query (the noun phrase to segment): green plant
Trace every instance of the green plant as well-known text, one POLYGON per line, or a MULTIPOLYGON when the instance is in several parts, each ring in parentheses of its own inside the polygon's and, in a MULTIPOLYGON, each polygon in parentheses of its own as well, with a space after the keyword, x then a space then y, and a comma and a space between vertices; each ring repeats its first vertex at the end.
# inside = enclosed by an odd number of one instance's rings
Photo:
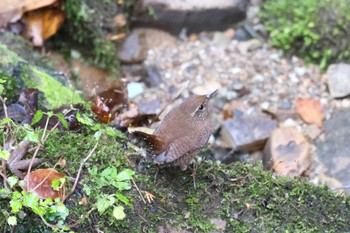
POLYGON ((91 168, 89 168, 90 178, 85 180, 84 189, 85 193, 89 196, 93 196, 96 200, 96 204, 94 206, 102 216, 108 209, 109 211, 116 220, 123 220, 126 216, 122 203, 132 208, 131 200, 123 194, 123 191, 131 189, 131 181, 135 172, 129 169, 124 169, 118 172, 116 166, 110 166, 100 171, 96 165, 91 168), (106 194, 106 187, 112 187, 117 190, 109 190, 106 194))
POLYGON ((350 25, 350 18, 349 14, 350 6, 346 0, 336 0, 332 1, 324 0, 319 1, 315 0, 306 1, 300 0, 293 1, 283 0, 269 0, 263 5, 260 16, 270 34, 270 40, 272 45, 282 49, 288 54, 295 54, 302 57, 308 62, 313 62, 318 64, 323 69, 333 62, 346 61, 350 61, 350 43, 348 39, 350 32, 348 29, 350 25))

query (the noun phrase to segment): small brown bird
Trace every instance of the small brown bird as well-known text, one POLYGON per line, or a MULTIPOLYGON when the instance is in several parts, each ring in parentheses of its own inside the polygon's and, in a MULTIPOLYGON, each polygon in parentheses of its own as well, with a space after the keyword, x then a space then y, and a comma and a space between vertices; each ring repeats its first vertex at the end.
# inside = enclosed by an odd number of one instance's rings
POLYGON ((209 100, 214 96, 217 90, 207 95, 194 95, 185 100, 184 102, 170 111, 162 121, 160 125, 151 136, 154 143, 152 153, 155 157, 153 159, 156 164, 162 165, 179 166, 182 170, 186 169, 189 163, 203 147, 207 142, 212 132, 211 125, 211 113, 209 107, 209 100))

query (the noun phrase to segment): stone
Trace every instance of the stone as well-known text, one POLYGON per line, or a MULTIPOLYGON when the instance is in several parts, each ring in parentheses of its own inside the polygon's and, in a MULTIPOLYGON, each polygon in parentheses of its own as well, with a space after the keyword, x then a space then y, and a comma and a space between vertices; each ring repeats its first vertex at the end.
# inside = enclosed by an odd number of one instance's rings
POLYGON ((254 151, 259 150, 263 148, 272 131, 278 126, 276 121, 264 116, 242 116, 241 118, 237 118, 226 120, 222 125, 221 136, 223 141, 232 148, 236 149, 240 151, 254 151))
POLYGON ((329 66, 327 70, 328 80, 328 85, 330 93, 333 98, 339 98, 344 97, 350 95, 350 64, 341 63, 339 64, 334 64, 329 66))
POLYGON ((131 32, 124 41, 118 54, 118 58, 124 63, 128 64, 137 63, 141 63, 146 59, 148 50, 157 47, 161 47, 172 48, 176 46, 176 39, 168 33, 163 31, 154 29, 139 28, 131 31, 131 32))
POLYGON ((218 218, 212 218, 211 220, 210 218, 210 223, 214 225, 217 231, 218 230, 224 231, 226 228, 226 226, 227 222, 225 220, 218 218))
MULTIPOLYGON (((328 176, 336 179, 344 185, 350 185, 350 149, 349 144, 350 132, 350 128, 345 126, 350 126, 350 109, 342 109, 334 112, 331 119, 326 121, 324 126, 325 138, 324 140, 317 140, 315 144, 316 144, 316 155, 318 159, 325 169, 324 173, 328 176)), ((349 196, 350 192, 350 188, 345 191, 349 196)))
POLYGON ((131 18, 132 22, 131 23, 132 27, 151 27, 165 30, 173 34, 178 35, 184 27, 188 34, 201 32, 204 31, 222 31, 228 28, 233 24, 244 20, 249 1, 243 0, 219 0, 215 1, 209 0, 200 1, 194 0, 142 0, 136 2, 131 18))
POLYGON ((129 99, 132 99, 141 94, 145 91, 145 87, 146 88, 144 83, 136 82, 131 82, 127 84, 128 96, 129 99))
POLYGON ((274 171, 278 175, 293 177, 300 176, 309 169, 312 162, 311 150, 311 146, 304 136, 297 129, 289 127, 284 127, 282 128, 278 128, 273 131, 265 147, 264 152, 263 161, 265 169, 269 169, 274 171))

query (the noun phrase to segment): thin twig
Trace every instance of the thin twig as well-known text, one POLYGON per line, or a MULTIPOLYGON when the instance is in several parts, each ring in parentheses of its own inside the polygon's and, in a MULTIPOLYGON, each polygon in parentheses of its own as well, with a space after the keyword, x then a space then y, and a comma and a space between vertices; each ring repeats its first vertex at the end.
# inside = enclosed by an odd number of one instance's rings
POLYGON ((98 141, 95 145, 90 151, 86 157, 81 163, 78 171, 77 178, 76 176, 75 181, 69 194, 67 194, 63 201, 64 202, 74 191, 76 187, 80 177, 80 174, 82 170, 82 168, 85 163, 91 156, 94 152, 97 147, 98 143, 98 141))
MULTIPOLYGON (((7 107, 5 102, 2 96, 0 94, 0 100, 2 103, 4 111, 5 117, 8 118, 9 117, 8 114, 7 107)), ((7 126, 8 127, 10 131, 12 131, 11 126, 11 125, 8 121, 7 126)))
POLYGON ((344 185, 346 186, 342 186, 331 188, 332 191, 342 189, 350 189, 350 185, 344 185))
MULTIPOLYGON (((6 161, 3 159, 1 159, 2 163, 2 168, 3 174, 1 171, 1 175, 3 178, 3 183, 5 188, 9 190, 12 190, 8 187, 7 182, 6 165, 6 161)), ((0 94, 0 100, 2 103, 4 111, 5 117, 7 118, 9 117, 6 104, 2 96, 0 94)), ((8 132, 12 132, 12 130, 10 122, 7 123, 7 128, 8 132)), ((4 139, 4 149, 5 147, 5 137, 4 139)))
POLYGON ((131 179, 135 187, 139 193, 139 194, 141 198, 145 205, 146 204, 147 204, 144 198, 143 197, 141 192, 138 187, 133 178, 131 179))
POLYGON ((6 162, 3 158, 2 161, 2 171, 4 172, 0 172, 0 174, 3 178, 3 183, 5 188, 9 190, 12 190, 8 187, 7 183, 9 182, 7 182, 6 167, 6 162))

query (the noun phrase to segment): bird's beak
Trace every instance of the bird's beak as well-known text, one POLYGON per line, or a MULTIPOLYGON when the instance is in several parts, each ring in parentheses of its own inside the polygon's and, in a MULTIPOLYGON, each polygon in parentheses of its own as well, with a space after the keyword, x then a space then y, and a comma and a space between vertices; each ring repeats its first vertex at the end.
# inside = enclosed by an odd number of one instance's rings
POLYGON ((210 99, 217 94, 218 90, 219 89, 216 90, 211 93, 206 95, 206 98, 209 99, 210 99))

